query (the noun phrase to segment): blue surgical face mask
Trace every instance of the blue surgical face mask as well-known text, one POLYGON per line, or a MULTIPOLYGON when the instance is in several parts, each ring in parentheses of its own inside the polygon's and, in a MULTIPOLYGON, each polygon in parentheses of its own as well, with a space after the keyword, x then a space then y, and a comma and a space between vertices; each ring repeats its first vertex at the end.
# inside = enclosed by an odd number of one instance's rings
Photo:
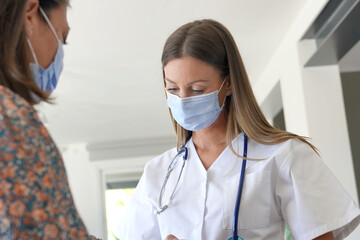
POLYGON ((63 61, 64 57, 63 44, 61 40, 59 39, 57 34, 50 21, 41 7, 39 9, 55 36, 58 41, 58 48, 55 57, 53 61, 48 68, 44 69, 38 62, 37 58, 31 43, 29 39, 27 39, 28 44, 32 54, 35 63, 30 63, 30 68, 34 79, 38 87, 42 90, 48 92, 53 92, 58 84, 59 78, 62 72, 63 68, 63 61))
POLYGON ((224 106, 226 97, 224 99, 223 103, 221 107, 219 105, 218 94, 225 82, 224 80, 219 90, 217 90, 211 93, 197 96, 182 98, 170 93, 167 90, 167 104, 171 111, 173 117, 176 121, 179 124, 185 129, 189 131, 198 131, 208 127, 216 121, 222 110, 224 106))

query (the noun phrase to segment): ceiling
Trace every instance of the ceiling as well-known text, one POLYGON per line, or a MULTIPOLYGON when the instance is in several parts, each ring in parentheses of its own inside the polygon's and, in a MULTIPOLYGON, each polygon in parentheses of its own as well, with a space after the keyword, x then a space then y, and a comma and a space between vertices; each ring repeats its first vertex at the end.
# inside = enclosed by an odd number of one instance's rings
POLYGON ((81 142, 96 143, 161 138, 172 136, 173 134, 163 89, 160 59, 163 45, 169 35, 180 26, 195 19, 211 18, 219 21, 225 25, 234 36, 244 60, 251 81, 255 82, 306 2, 302 0, 285 1, 281 0, 224 0, 160 0, 156 1, 140 0, 125 1, 117 0, 71 0, 72 6, 68 13, 71 30, 68 40, 69 44, 65 48, 65 68, 57 89, 53 95, 56 99, 56 105, 40 105, 40 112, 56 142, 62 145, 81 142))

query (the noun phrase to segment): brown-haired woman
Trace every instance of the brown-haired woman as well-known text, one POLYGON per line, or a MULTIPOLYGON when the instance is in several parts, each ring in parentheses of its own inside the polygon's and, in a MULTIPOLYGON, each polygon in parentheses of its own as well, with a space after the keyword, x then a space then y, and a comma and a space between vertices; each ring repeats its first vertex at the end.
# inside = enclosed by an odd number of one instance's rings
POLYGON ((48 132, 39 119, 33 106, 41 101, 48 101, 49 96, 56 86, 63 67, 63 49, 69 30, 66 16, 67 8, 69 4, 68 0, 1 0, 0 9, 0 239, 91 239, 75 207, 67 180, 64 164, 58 151, 48 132))
POLYGON ((246 239, 284 239, 285 226, 288 225, 295 239, 343 239, 357 227, 360 221, 360 211, 322 161, 313 146, 303 137, 274 128, 267 122, 256 101, 247 76, 244 65, 234 40, 228 30, 218 22, 211 20, 203 20, 189 23, 176 30, 165 43, 162 59, 164 81, 170 113, 177 137, 177 147, 166 152, 148 163, 119 229, 116 234, 121 239, 173 239, 173 235, 180 239, 205 239, 209 240, 246 239))

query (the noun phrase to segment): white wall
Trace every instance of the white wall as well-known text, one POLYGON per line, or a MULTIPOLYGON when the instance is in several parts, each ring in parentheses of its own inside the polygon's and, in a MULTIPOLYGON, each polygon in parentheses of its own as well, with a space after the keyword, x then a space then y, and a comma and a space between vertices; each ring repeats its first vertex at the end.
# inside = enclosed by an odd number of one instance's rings
MULTIPOLYGON (((349 139, 341 85, 340 75, 338 66, 315 67, 311 68, 303 68, 303 62, 314 50, 314 43, 310 41, 306 41, 299 44, 300 39, 321 11, 327 2, 326 0, 321 0, 317 1, 307 1, 306 5, 296 21, 294 23, 259 79, 255 83, 253 88, 260 105, 266 106, 265 102, 280 80, 282 100, 287 130, 302 135, 308 136, 312 138, 312 142, 318 147, 325 162, 357 204, 359 203, 357 192, 349 139)), ((360 232, 359 228, 346 239, 360 239, 360 232)))
POLYGON ((345 109, 343 94, 342 90, 341 79, 338 65, 333 66, 315 67, 303 69, 302 73, 303 79, 305 97, 305 103, 308 115, 308 127, 310 135, 313 139, 314 144, 320 149, 321 155, 329 167, 336 175, 349 193, 358 202, 356 183, 349 137, 345 109))
POLYGON ((101 189, 102 189, 102 179, 99 171, 94 164, 91 164, 89 160, 89 154, 86 148, 86 144, 73 144, 62 148, 62 152, 70 187, 72 192, 76 207, 88 230, 92 235, 103 238, 105 236, 103 219, 104 207, 101 189))

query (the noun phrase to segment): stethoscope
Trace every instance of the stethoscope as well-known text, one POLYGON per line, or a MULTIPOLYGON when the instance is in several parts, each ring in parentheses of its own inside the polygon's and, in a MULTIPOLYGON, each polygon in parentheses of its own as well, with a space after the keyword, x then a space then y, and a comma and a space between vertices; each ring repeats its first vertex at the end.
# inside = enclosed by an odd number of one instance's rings
MULTIPOLYGON (((188 158, 188 148, 184 145, 178 152, 173 159, 168 167, 168 171, 161 189, 158 201, 159 208, 155 209, 154 212, 155 215, 160 214, 168 208, 172 201, 174 196, 182 174, 185 164, 188 158), (165 205, 162 205, 162 199, 166 185, 171 173, 174 169, 177 163, 176 159, 179 155, 183 154, 183 160, 180 172, 177 181, 171 194, 168 200, 165 205)), ((238 236, 237 229, 239 212, 242 193, 245 176, 246 163, 246 159, 243 159, 239 182, 237 195, 234 213, 233 236, 227 240, 244 240, 244 238, 238 236)), ((246 134, 244 134, 244 138, 243 157, 245 158, 247 157, 247 153, 248 139, 246 134)))

